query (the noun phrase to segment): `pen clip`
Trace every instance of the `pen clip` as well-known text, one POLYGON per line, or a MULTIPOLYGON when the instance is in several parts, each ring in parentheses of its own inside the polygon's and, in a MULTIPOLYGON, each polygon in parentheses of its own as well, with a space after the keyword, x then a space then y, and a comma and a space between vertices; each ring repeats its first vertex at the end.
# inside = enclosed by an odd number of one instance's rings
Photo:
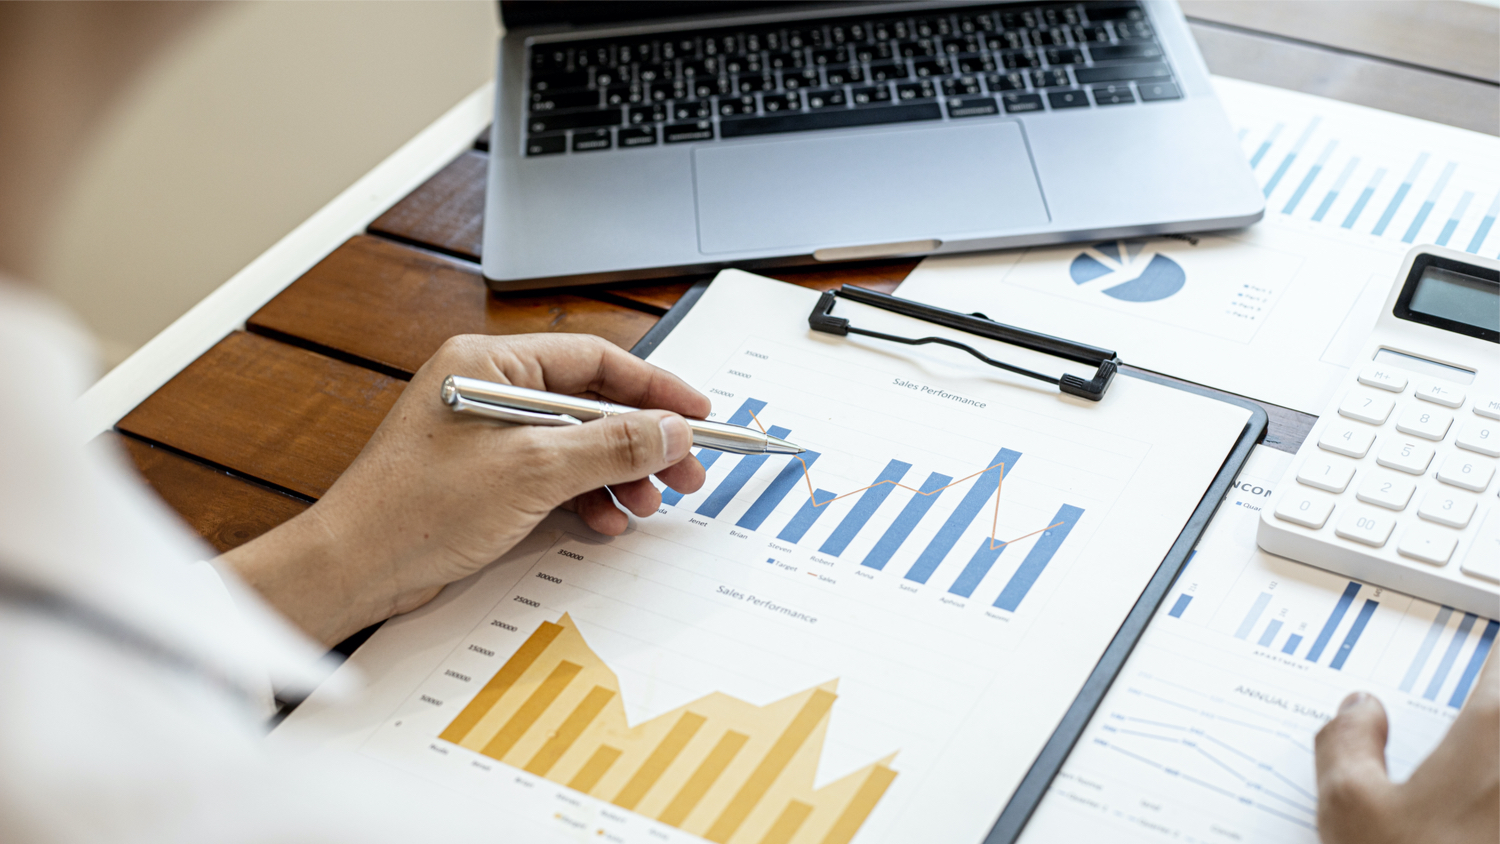
POLYGON ((581 425, 582 421, 572 416, 523 410, 469 400, 454 394, 447 403, 456 412, 517 424, 547 426, 558 426, 581 425))

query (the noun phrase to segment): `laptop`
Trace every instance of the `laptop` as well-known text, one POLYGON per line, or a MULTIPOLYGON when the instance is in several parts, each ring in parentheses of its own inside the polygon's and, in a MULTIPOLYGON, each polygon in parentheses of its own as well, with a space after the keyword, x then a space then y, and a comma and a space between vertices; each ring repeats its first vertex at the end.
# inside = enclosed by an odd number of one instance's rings
POLYGON ((500 0, 506 32, 500 42, 484 233, 483 273, 496 291, 701 274, 731 266, 753 270, 795 264, 889 258, 1240 227, 1261 219, 1265 204, 1218 100, 1181 11, 1173 0, 1025 3, 595 2, 500 0))

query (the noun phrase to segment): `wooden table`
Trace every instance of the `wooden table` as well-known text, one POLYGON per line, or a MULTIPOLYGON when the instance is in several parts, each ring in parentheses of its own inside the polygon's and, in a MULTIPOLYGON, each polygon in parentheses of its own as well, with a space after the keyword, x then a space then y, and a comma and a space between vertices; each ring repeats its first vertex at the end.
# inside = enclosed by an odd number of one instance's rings
MULTIPOLYGON (((325 256, 257 310, 241 314, 228 324, 243 323, 182 368, 147 355, 132 368, 169 366, 155 382, 164 383, 114 424, 114 433, 153 487, 203 536, 220 551, 246 542, 299 513, 322 495, 356 456, 415 371, 447 337, 463 333, 579 332, 596 334, 626 348, 635 343, 689 287, 684 280, 504 297, 489 294, 479 271, 486 155, 481 144, 460 154, 353 237, 332 239, 316 253, 325 256)), ((1183 0, 1209 65, 1215 73, 1281 85, 1500 135, 1500 11, 1454 2, 1219 2, 1183 0)), ((907 260, 811 268, 773 274, 787 282, 820 289, 848 282, 892 292, 916 264, 907 260)), ((1313 418, 1271 407, 1270 445, 1294 451, 1313 418)), ((205 324, 192 313, 171 331, 202 334, 205 324)), ((109 394, 129 375, 116 372, 94 391, 109 394)))

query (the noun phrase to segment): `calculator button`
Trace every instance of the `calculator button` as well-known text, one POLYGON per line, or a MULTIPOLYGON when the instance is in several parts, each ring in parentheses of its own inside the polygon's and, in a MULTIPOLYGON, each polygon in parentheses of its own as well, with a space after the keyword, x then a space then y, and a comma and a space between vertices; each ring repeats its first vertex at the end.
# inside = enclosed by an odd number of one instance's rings
POLYGON ((1277 518, 1314 529, 1322 529, 1334 507, 1334 500, 1318 493, 1294 489, 1283 496, 1275 511, 1277 518))
POLYGON ((1442 482, 1477 492, 1482 492, 1488 485, 1494 473, 1494 464, 1486 460, 1458 454, 1451 454, 1446 458, 1436 477, 1442 482))
POLYGON ((1453 418, 1451 414, 1428 405, 1415 403, 1405 408, 1396 425, 1398 431, 1431 440, 1438 441, 1445 437, 1453 418))
POLYGON ((1375 547, 1382 547, 1389 538, 1395 524, 1395 517, 1365 508, 1357 508, 1345 514, 1337 525, 1336 532, 1340 537, 1375 547))
POLYGON ((1475 402, 1473 409, 1474 413, 1493 419, 1500 420, 1500 397, 1482 397, 1475 402))
POLYGON ((1366 476, 1357 493, 1357 498, 1362 501, 1397 511, 1405 509, 1415 490, 1415 482, 1388 472, 1376 472, 1366 476))
POLYGON ((1398 393, 1404 391, 1408 383, 1407 377, 1399 371, 1372 364, 1364 369, 1358 377, 1359 383, 1369 386, 1398 393))
POLYGON ((1463 494, 1440 489, 1434 489, 1425 493, 1418 515, 1425 519, 1455 528, 1461 529, 1467 526, 1476 508, 1475 500, 1463 494))
POLYGON ((1415 395, 1419 399, 1452 408, 1461 407, 1466 395, 1460 390, 1437 383, 1428 383, 1419 386, 1415 391, 1415 395))
POLYGON ((1500 457, 1500 425, 1488 423, 1478 420, 1470 420, 1464 424, 1456 441, 1459 448, 1480 453, 1492 457, 1500 457))
POLYGON ((1340 415, 1370 424, 1379 425, 1386 421, 1394 407, 1394 398, 1361 391, 1357 391, 1348 395, 1341 404, 1338 411, 1340 415))
POLYGON ((1355 472, 1355 466, 1346 462, 1313 456, 1308 459, 1298 472, 1297 479, 1300 483, 1330 492, 1341 493, 1346 489, 1355 472))
POLYGON ((1404 438, 1389 441, 1380 451, 1377 460, 1379 465, 1416 475, 1425 473, 1436 451, 1432 446, 1404 438))
POLYGON ((1492 581, 1500 582, 1500 507, 1491 507, 1472 544, 1469 548, 1460 569, 1466 574, 1492 581))
POLYGON ((1417 524, 1407 529, 1398 546, 1398 552, 1404 556, 1439 566, 1446 565, 1456 547, 1458 536, 1455 532, 1440 527, 1417 524))
POLYGON ((1368 452, 1375 439, 1375 432, 1370 429, 1334 424, 1327 427, 1318 441, 1319 448, 1356 458, 1363 458, 1368 452))

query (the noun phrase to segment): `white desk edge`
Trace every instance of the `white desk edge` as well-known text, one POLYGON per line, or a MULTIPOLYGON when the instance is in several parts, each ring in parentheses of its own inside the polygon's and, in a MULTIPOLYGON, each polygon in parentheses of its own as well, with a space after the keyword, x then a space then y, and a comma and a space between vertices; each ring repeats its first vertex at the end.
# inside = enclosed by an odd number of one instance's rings
POLYGON ((113 428, 115 423, 232 331, 243 327, 248 317, 351 237, 467 149, 492 118, 493 84, 486 82, 203 299, 89 388, 73 405, 79 434, 85 442, 113 428))

